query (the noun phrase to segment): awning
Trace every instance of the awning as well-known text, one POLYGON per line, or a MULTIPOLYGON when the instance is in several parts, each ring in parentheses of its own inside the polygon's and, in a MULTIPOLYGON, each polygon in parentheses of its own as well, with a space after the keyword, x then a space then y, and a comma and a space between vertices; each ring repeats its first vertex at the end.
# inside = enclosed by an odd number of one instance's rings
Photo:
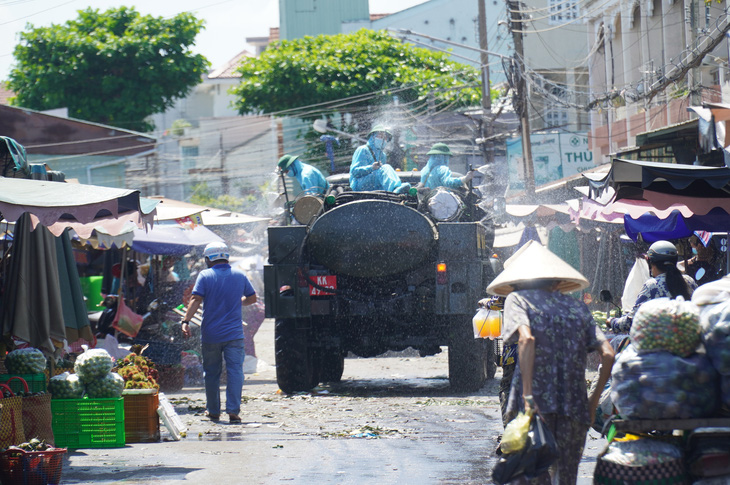
POLYGON ((165 221, 173 221, 200 214, 202 218, 202 224, 206 226, 268 222, 269 218, 253 216, 226 210, 213 208, 190 203, 162 197, 153 197, 152 199, 160 202, 157 208, 157 214, 155 220, 160 222, 165 221))
POLYGON ((33 228, 40 223, 58 237, 67 228, 72 228, 81 238, 88 238, 96 227, 101 227, 111 234, 118 234, 128 222, 133 222, 137 227, 142 228, 153 222, 157 201, 141 198, 138 190, 118 189, 91 185, 0 177, 0 212, 7 222, 16 222, 23 213, 30 213, 33 228))
POLYGON ((191 229, 174 224, 168 224, 162 225, 158 224, 149 230, 135 229, 132 244, 132 249, 145 254, 166 255, 181 255, 186 254, 197 247, 203 247, 212 242, 223 242, 223 239, 204 226, 197 226, 191 229))
POLYGON ((643 195, 643 190, 692 197, 715 198, 730 198, 730 168, 671 164, 655 162, 614 159, 610 171, 603 179, 596 180, 586 177, 590 187, 590 197, 595 200, 609 187, 613 187, 616 192, 615 199, 640 199, 643 195))

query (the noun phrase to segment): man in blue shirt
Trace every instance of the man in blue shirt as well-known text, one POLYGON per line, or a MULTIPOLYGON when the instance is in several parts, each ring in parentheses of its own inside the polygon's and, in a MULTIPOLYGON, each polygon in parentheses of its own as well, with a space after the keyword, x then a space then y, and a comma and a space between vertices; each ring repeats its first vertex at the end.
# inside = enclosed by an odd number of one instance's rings
POLYGON ((249 306, 257 301, 256 293, 246 276, 242 272, 232 270, 229 261, 230 254, 226 245, 222 243, 209 243, 204 250, 205 261, 208 268, 199 273, 192 292, 192 297, 182 322, 182 330, 186 338, 190 336, 189 322, 200 306, 205 301, 201 329, 202 352, 206 395, 206 414, 213 422, 220 418, 220 377, 222 370, 222 362, 225 358, 227 375, 226 398, 226 409, 230 423, 240 423, 241 419, 239 415, 243 382, 244 334, 241 316, 241 306, 249 306))

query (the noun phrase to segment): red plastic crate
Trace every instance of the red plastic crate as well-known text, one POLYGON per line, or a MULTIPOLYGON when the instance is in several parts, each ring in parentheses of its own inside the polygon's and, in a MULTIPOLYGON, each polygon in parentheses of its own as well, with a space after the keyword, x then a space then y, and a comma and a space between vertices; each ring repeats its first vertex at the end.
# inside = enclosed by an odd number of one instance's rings
POLYGON ((52 399, 51 404, 53 415, 53 429, 56 445, 70 449, 87 448, 107 448, 124 447, 125 441, 124 398, 80 399, 52 399))

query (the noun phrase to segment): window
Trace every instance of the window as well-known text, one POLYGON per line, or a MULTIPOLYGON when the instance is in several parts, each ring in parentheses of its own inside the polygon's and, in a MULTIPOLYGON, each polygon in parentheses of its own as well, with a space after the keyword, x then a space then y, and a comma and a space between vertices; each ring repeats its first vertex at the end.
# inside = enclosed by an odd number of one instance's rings
POLYGON ((555 127, 553 128, 561 127, 565 127, 568 123, 568 114, 566 109, 559 107, 555 105, 547 105, 545 113, 545 118, 546 128, 555 127))
POLYGON ((560 24, 579 18, 579 8, 576 0, 548 0, 548 4, 550 13, 550 24, 560 24))

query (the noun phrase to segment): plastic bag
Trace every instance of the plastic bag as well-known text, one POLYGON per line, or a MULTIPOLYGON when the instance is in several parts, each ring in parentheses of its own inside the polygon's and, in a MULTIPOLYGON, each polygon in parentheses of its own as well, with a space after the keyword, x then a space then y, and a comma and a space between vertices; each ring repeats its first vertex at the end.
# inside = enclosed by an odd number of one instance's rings
POLYGON ((530 421, 530 428, 527 439, 527 446, 519 452, 502 456, 493 469, 492 478, 495 483, 504 484, 509 482, 522 475, 528 478, 535 478, 545 473, 558 457, 557 445, 554 437, 540 417, 534 416, 530 421))
POLYGON ((620 353, 614 364, 611 377, 611 399, 622 417, 629 419, 685 419, 709 417, 717 410, 718 400, 718 375, 705 354, 696 354, 685 358, 662 351, 638 354, 632 343, 620 353))
POLYGON ((637 258, 626 280, 621 300, 621 306, 626 311, 633 309, 634 306, 639 293, 643 287, 644 283, 650 278, 649 266, 644 258, 637 258))
POLYGON ((640 439, 629 441, 614 441, 609 444, 606 451, 602 456, 602 460, 620 465, 635 466, 643 466, 656 465, 683 458, 682 450, 673 444, 651 439, 640 439))
POLYGON ((700 341, 699 308, 692 303, 679 297, 674 300, 667 298, 658 298, 647 302, 641 305, 634 316, 630 334, 631 341, 638 352, 666 351, 684 357, 688 356, 697 351, 700 341))
POLYGON ((120 301, 114 321, 112 323, 112 327, 130 337, 135 337, 139 331, 142 325, 144 317, 135 313, 122 301, 120 301))
POLYGON ((501 453, 508 454, 515 453, 523 449, 526 444, 531 421, 531 415, 521 413, 506 425, 500 445, 501 453))

